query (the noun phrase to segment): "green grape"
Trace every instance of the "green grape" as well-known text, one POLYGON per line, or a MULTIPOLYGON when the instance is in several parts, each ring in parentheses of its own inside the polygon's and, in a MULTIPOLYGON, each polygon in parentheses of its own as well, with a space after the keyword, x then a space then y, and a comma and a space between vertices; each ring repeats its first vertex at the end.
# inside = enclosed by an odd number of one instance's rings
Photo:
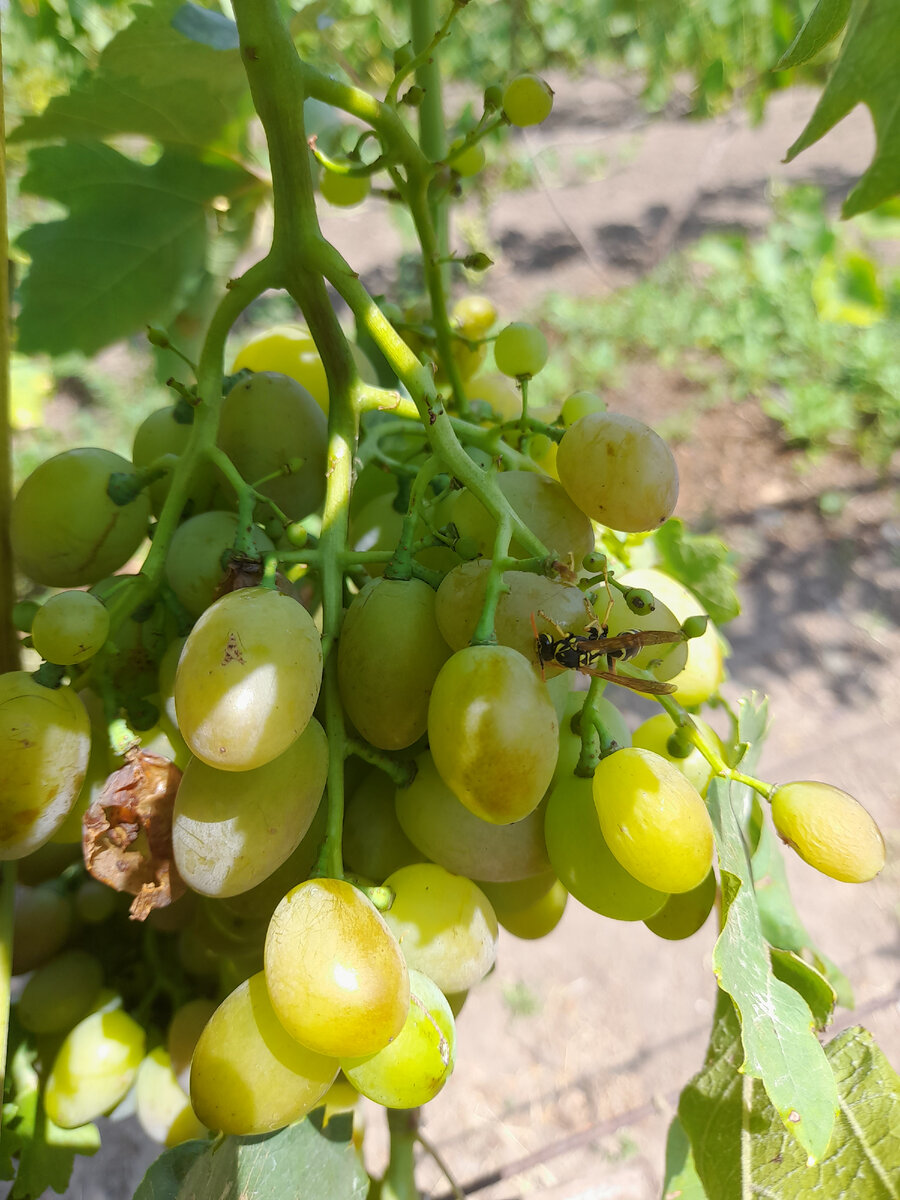
POLYGON ((879 828, 865 808, 849 794, 831 785, 814 781, 800 781, 778 786, 771 795, 773 821, 781 838, 806 862, 825 875, 843 882, 858 883, 870 881, 882 870, 885 862, 885 844, 879 828))
POLYGON ((464 337, 475 340, 484 337, 496 322, 497 312, 495 305, 488 297, 476 295, 465 295, 454 304, 450 314, 452 323, 464 337))
POLYGON ((73 907, 69 895, 52 882, 33 887, 17 886, 15 896, 12 974, 17 975, 27 973, 53 957, 66 943, 73 926, 73 907))
POLYGON ((563 403, 560 415, 563 424, 567 427, 571 426, 582 417, 592 413, 605 412, 608 405, 595 393, 581 389, 571 394, 563 403))
MULTIPOLYGON (((687 659, 684 667, 673 680, 677 687, 677 699, 684 707, 693 707, 703 703, 716 693, 725 675, 723 663, 723 641, 715 627, 710 621, 700 638, 691 639, 686 643, 687 659)), ((693 616, 706 614, 698 599, 678 581, 656 569, 646 568, 627 571, 621 577, 621 582, 633 587, 646 588, 672 611, 677 619, 682 623, 693 616)))
POLYGON ((447 157, 448 164, 457 174, 464 178, 469 178, 475 176, 483 169, 486 159, 484 147, 480 142, 464 147, 462 138, 454 140, 450 147, 447 157))
POLYGON ((314 398, 321 409, 327 413, 329 404, 329 393, 327 379, 321 357, 310 332, 306 327, 298 324, 283 324, 271 328, 253 336, 238 353, 232 365, 232 374, 246 368, 255 372, 277 372, 288 376, 303 386, 314 398))
POLYGON ((90 727, 90 747, 87 769, 76 800, 65 818, 52 835, 52 843, 77 844, 80 858, 83 833, 83 817, 91 803, 99 797, 111 772, 121 766, 121 760, 114 757, 111 751, 107 723, 101 699, 91 689, 86 689, 78 693, 88 715, 90 727))
POLYGON ((90 925, 98 925, 104 923, 115 911, 118 905, 118 895, 112 888, 93 879, 88 878, 80 884, 74 898, 76 912, 81 921, 90 925))
POLYGON ((360 876, 368 878, 380 883, 395 870, 410 863, 421 861, 423 856, 406 835, 398 820, 394 804, 395 784, 384 772, 377 768, 371 770, 351 794, 346 805, 343 829, 343 855, 346 868, 360 876))
POLYGON ((225 595, 204 612, 189 635, 179 660, 175 684, 175 704, 179 728, 193 754, 208 764, 224 770, 243 771, 264 765, 285 751, 306 727, 317 700, 322 678, 322 654, 319 634, 308 612, 293 599, 267 588, 245 588, 225 595))
POLYGON ((501 421, 513 420, 522 415, 522 400, 520 392, 509 378, 499 373, 489 373, 485 375, 480 374, 474 379, 467 381, 465 390, 469 402, 482 401, 488 404, 501 421))
POLYGON ((139 1067, 135 1083, 135 1114, 142 1129, 153 1140, 168 1147, 196 1138, 202 1138, 207 1131, 194 1113, 188 1096, 174 1074, 168 1051, 158 1046, 146 1056, 139 1067))
MULTIPOLYGON (((573 721, 582 711, 586 697, 586 692, 577 691, 566 694, 560 718, 559 750, 553 782, 572 775, 578 763, 582 748, 581 733, 573 731, 573 721)), ((597 699, 594 704, 594 709, 605 730, 608 739, 618 748, 631 746, 631 734, 625 719, 616 707, 604 696, 597 699)))
MULTIPOLYGON (((557 625, 567 632, 583 634, 594 617, 587 606, 583 592, 576 587, 564 585, 532 572, 509 571, 504 573, 503 582, 508 590, 500 596, 495 619, 495 633, 500 644, 513 648, 537 666, 534 628, 555 638, 559 636, 557 625)), ((436 595, 435 614, 441 635, 454 651, 469 644, 474 634, 484 601, 488 574, 492 564, 488 558, 458 565, 444 577, 436 595)), ((549 662, 544 667, 545 677, 552 677, 565 670, 549 662)))
POLYGON ((601 828, 593 798, 592 780, 568 774, 557 782, 548 799, 545 821, 545 838, 551 865, 567 891, 589 909, 608 918, 625 921, 644 920, 659 911, 667 900, 667 894, 644 884, 629 873, 612 853, 601 828))
MULTIPOLYGON (((500 473, 496 478, 497 484, 515 512, 549 550, 562 560, 571 556, 577 564, 594 547, 594 534, 589 520, 569 498, 559 482, 533 471, 510 471, 500 473)), ((456 526, 461 537, 472 538, 481 556, 492 557, 497 523, 476 497, 465 488, 455 494, 449 507, 449 518, 456 526)), ((526 551, 514 536, 510 545, 510 554, 515 557, 526 557, 526 551)))
POLYGON ((625 748, 602 759, 593 777, 593 795, 604 837, 612 852, 629 873, 649 887, 672 893, 687 892, 698 886, 706 876, 712 863, 713 845, 712 823, 704 803, 696 789, 670 762, 650 751, 638 748, 625 748))
MULTIPOLYGON (((470 379, 477 374, 485 361, 487 356, 487 348, 485 344, 469 345, 459 337, 454 337, 451 346, 451 354, 457 369, 458 374, 463 383, 470 379)), ((436 375, 436 384, 440 387, 446 386, 447 378, 443 369, 439 368, 436 375)))
POLYGON ((18 1002, 17 1013, 20 1023, 31 1032, 39 1034, 67 1032, 89 1012, 103 982, 103 972, 100 962, 92 955, 77 949, 64 952, 38 968, 28 981, 18 1002))
POLYGON ((648 426, 634 418, 619 413, 599 412, 583 416, 567 430, 558 447, 557 464, 559 478, 569 496, 589 517, 617 531, 640 532, 655 529, 672 514, 678 495, 678 475, 675 461, 666 443, 648 426))
POLYGON ((546 363, 549 351, 546 339, 543 334, 536 326, 522 322, 514 322, 504 327, 497 336, 494 345, 494 357, 497 368, 504 375, 515 378, 528 379, 539 373, 546 363))
MULTIPOLYGON (((197 515, 182 523, 175 532, 166 555, 165 571, 167 580, 177 598, 193 618, 199 617, 214 601, 218 589, 226 577, 225 560, 234 543, 238 528, 238 517, 234 513, 222 511, 209 511, 197 515)), ((255 551, 260 556, 275 549, 271 540, 258 526, 252 525, 250 532, 255 551)))
POLYGON ((235 1135, 254 1135, 276 1130, 301 1119, 321 1102, 338 1073, 338 1060, 318 1054, 297 1042, 281 1025, 270 1002, 262 972, 239 984, 225 999, 203 1029, 193 1055, 190 1078, 191 1104, 198 1119, 209 1129, 235 1135))
POLYGON ((376 1103, 395 1109, 415 1108, 428 1102, 438 1094, 449 1078, 454 1066, 456 1038, 454 1018, 447 1000, 434 982, 421 972, 409 968, 410 1004, 406 1020, 400 1033, 386 1046, 372 1055, 341 1059, 341 1069, 357 1091, 376 1103))
MULTIPOLYGON (((359 509, 352 519, 349 534, 349 543, 355 551, 394 551, 400 538, 404 515, 394 507, 395 490, 377 495, 359 509)), ((450 549, 442 547, 422 549, 413 558, 422 565, 438 571, 446 571, 458 563, 458 558, 450 549)), ((382 576, 388 563, 386 559, 379 563, 365 563, 365 571, 374 578, 382 576)), ((419 522, 414 533, 416 539, 424 537, 426 532, 425 525, 419 522)))
POLYGON ((321 1103, 325 1109, 325 1121, 326 1125, 332 1115, 344 1112, 352 1112, 358 1102, 360 1094, 357 1090, 340 1071, 337 1078, 323 1098, 321 1103))
POLYGON ((372 581, 355 597, 344 618, 338 648, 338 676, 340 692, 347 715, 365 739, 378 748, 396 751, 411 745, 423 735, 427 726, 428 703, 435 678, 451 652, 442 637, 435 617, 435 592, 429 585, 418 579, 398 580, 381 578, 372 581))
POLYGON ((482 890, 468 878, 452 874, 437 864, 419 863, 400 868, 385 880, 385 886, 394 889, 394 902, 384 916, 409 966, 426 974, 446 994, 467 991, 484 977, 493 965, 496 957, 498 930, 496 915, 482 890))
POLYGON ((540 805, 524 819, 511 824, 499 825, 483 820, 468 810, 455 796, 438 774, 430 754, 426 750, 416 758, 418 770, 411 786, 396 790, 396 813, 403 830, 423 855, 454 873, 481 880, 507 881, 535 875, 549 866, 543 836, 543 810, 540 805))
POLYGON ((310 1049, 337 1057, 351 1057, 377 1052, 401 1031, 409 1008, 409 981, 402 953, 384 920, 366 896, 347 881, 323 878, 307 880, 290 891, 274 911, 265 941, 265 981, 275 1013, 288 1033, 310 1049))
MULTIPOLYGON (((689 752, 684 758, 673 755, 669 746, 669 740, 676 731, 675 724, 667 713, 659 713, 642 723, 632 734, 632 744, 651 751, 670 761, 692 784, 701 795, 705 794, 713 773, 712 766, 696 747, 689 745, 689 752)), ((708 744, 715 748, 724 761, 725 750, 717 734, 708 724, 698 717, 693 717, 694 724, 699 728, 708 744)))
POLYGON ((158 674, 158 691, 160 712, 162 725, 171 734, 172 729, 177 731, 177 716, 175 708, 174 691, 178 663, 187 638, 180 637, 172 640, 166 648, 159 663, 158 674))
POLYGON ((508 824, 529 815, 537 806, 552 778, 558 750, 558 725, 552 701, 528 660, 507 646, 471 646, 456 652, 443 667, 433 687, 428 716, 429 741, 435 765, 444 782, 464 805, 477 816, 497 824, 508 824))
POLYGON ((63 822, 76 800, 87 770, 90 747, 90 721, 84 706, 77 693, 69 685, 51 689, 40 684, 26 671, 0 674, 0 759, 4 768, 0 783, 0 860, 18 859, 30 853, 48 840, 63 822))
POLYGON ((65 1129, 75 1128, 95 1119, 115 1107, 131 1088, 144 1055, 145 1032, 136 1021, 120 1009, 109 1011, 95 1011, 78 1023, 67 1035, 58 1051, 45 1086, 44 1097, 46 1112, 53 1122, 65 1129))
MULTIPOLYGON (((681 621, 658 599, 653 610, 642 614, 632 612, 619 589, 612 589, 612 605, 605 616, 608 633, 613 636, 632 630, 643 631, 661 631, 681 635, 681 621)), ((628 662, 641 669, 649 669, 658 680, 665 681, 674 679, 685 666, 687 659, 687 640, 681 639, 674 642, 643 646, 628 662)))
POLYGON ((235 896, 255 887, 282 865, 298 845, 309 828, 320 804, 327 776, 328 746, 324 729, 313 717, 301 735, 278 757, 254 769, 238 772, 220 771, 195 758, 188 763, 177 792, 172 820, 172 848, 179 875, 193 890, 204 895, 220 897, 235 896))
POLYGON ((704 925, 712 909, 715 899, 717 887, 714 873, 712 869, 697 887, 688 892, 671 895, 657 914, 645 921, 648 928, 656 935, 666 940, 684 940, 690 937, 704 925))
POLYGON ((48 662, 64 665, 78 664, 92 657, 103 646, 109 633, 110 619, 108 611, 101 601, 89 593, 80 591, 66 591, 50 597, 39 610, 34 619, 31 636, 35 650, 48 662))
POLYGON ((548 935, 560 923, 568 898, 568 892, 552 870, 530 878, 512 882, 481 884, 497 915, 499 923, 509 932, 522 940, 535 940, 548 935))
POLYGON ((25 479, 14 500, 11 513, 12 549, 22 571, 35 582, 56 587, 74 587, 94 583, 122 566, 137 549, 146 534, 151 504, 143 492, 126 505, 118 506, 107 493, 111 473, 135 474, 132 463, 111 451, 95 448, 69 449, 42 463, 25 479))
POLYGON ((533 74, 523 73, 511 80, 503 90, 501 103, 504 114, 512 125, 519 127, 525 127, 542 123, 552 111, 553 91, 543 79, 533 74))
POLYGON ((313 394, 288 375, 269 371, 259 371, 250 378, 235 385, 224 399, 218 433, 218 445, 229 457, 247 482, 253 484, 276 472, 285 471, 278 477, 258 484, 258 492, 268 497, 292 519, 299 520, 318 508, 324 498, 327 442, 327 421, 313 394))
MULTIPOLYGON (((153 412, 141 423, 135 434, 131 459, 138 469, 146 468, 165 455, 181 456, 185 451, 193 429, 192 423, 183 423, 175 417, 183 410, 176 406, 166 406, 153 412)), ((194 513, 205 510, 210 506, 218 481, 215 469, 210 462, 203 461, 194 466, 184 508, 194 513)), ((148 486, 147 491, 154 513, 158 515, 168 494, 174 469, 174 463, 171 471, 148 486)))
POLYGON ((370 177, 366 175, 359 176, 331 171, 326 168, 321 174, 319 182, 319 190, 323 198, 331 205, 341 207, 350 207, 361 203, 368 195, 371 189, 370 177))
POLYGON ((189 1076, 191 1060, 197 1043, 204 1029, 216 1010, 217 1004, 208 998, 197 997, 180 1006, 173 1015, 167 1034, 166 1047, 172 1070, 177 1080, 186 1092, 189 1087, 189 1076))

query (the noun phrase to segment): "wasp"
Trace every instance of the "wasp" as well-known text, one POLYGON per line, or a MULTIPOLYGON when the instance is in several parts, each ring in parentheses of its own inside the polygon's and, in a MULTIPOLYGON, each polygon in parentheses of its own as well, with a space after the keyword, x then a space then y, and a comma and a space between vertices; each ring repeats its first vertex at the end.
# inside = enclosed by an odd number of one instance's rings
MULTIPOLYGON (((633 690, 648 694, 669 694, 677 690, 673 684, 621 675, 616 670, 616 663, 634 658, 646 646, 683 641, 685 634, 680 631, 646 630, 629 630, 610 636, 606 625, 594 625, 583 635, 567 633, 557 626, 560 636, 554 639, 547 633, 538 633, 533 617, 532 622, 536 637, 536 650, 541 668, 550 663, 608 681, 633 690), (605 670, 599 665, 604 659, 608 665, 605 670)), ((539 613, 552 624, 557 625, 545 613, 539 613)))

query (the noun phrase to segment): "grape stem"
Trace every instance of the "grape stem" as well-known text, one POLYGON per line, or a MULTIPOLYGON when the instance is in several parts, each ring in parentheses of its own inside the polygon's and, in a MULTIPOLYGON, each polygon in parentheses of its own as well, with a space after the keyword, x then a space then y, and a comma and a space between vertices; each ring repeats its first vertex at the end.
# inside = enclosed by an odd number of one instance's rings
POLYGON ((417 772, 415 760, 398 760, 372 747, 368 743, 352 737, 347 737, 345 745, 345 756, 356 756, 381 770, 399 787, 408 787, 412 782, 417 772))
POLYGON ((388 1166, 382 1181, 382 1200, 422 1200, 415 1183, 415 1165, 414 1152, 418 1137, 418 1129, 420 1121, 420 1110, 415 1108, 406 1110, 387 1109, 387 1118, 390 1135, 390 1156, 388 1166))
POLYGON ((473 646, 497 644, 495 628, 496 611, 501 595, 509 592, 509 585, 504 582, 504 565, 509 556, 509 546, 511 538, 511 522, 505 514, 499 520, 493 550, 493 556, 486 581, 484 603, 471 642, 473 646))
POLYGON ((441 462, 435 455, 430 455, 417 472, 411 487, 407 513, 403 521, 400 537, 394 554, 384 572, 384 578, 391 579, 406 580, 410 579, 413 571, 412 555, 416 528, 421 518, 421 511, 431 480, 441 471, 441 462))
POLYGON ((678 729, 682 730, 686 738, 702 755, 714 770, 715 774, 749 787, 765 799, 771 801, 773 785, 738 771, 727 764, 715 748, 708 740, 687 711, 670 696, 662 695, 655 697, 670 717, 678 729))

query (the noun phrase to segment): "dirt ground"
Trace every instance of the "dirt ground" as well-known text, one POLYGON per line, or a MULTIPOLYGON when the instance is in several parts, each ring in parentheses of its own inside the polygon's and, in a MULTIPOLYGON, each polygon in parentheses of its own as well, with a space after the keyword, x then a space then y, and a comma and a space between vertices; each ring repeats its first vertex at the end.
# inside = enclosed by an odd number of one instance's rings
MULTIPOLYGON (((678 514, 701 528, 716 528, 741 556, 744 612, 726 631, 733 648, 727 692, 733 699, 751 687, 770 694, 773 723, 760 770, 771 779, 822 778, 849 789, 871 809, 890 842, 889 866, 878 880, 861 888, 825 880, 796 859, 788 864, 799 909, 820 946, 848 973, 857 994, 857 1012, 840 1013, 834 1031, 861 1020, 900 1069, 900 788, 892 762, 900 743, 900 701, 895 684, 900 644, 900 523, 895 474, 881 478, 836 458, 812 468, 781 444, 775 427, 751 402, 724 406, 705 414, 676 452, 683 485, 678 514), (847 499, 840 516, 820 516, 817 498, 826 489, 847 499)), ((571 900, 560 927, 546 940, 529 944, 503 934, 497 971, 470 998, 458 1021, 458 1063, 452 1082, 427 1109, 424 1129, 463 1186, 500 1170, 508 1176, 476 1193, 486 1200, 655 1200, 660 1196, 666 1124, 679 1090, 701 1064, 712 1011, 711 926, 685 943, 663 943, 643 927, 606 921, 571 900)), ((600 294, 637 276, 678 245, 711 228, 761 230, 769 218, 772 183, 812 180, 839 198, 867 162, 873 140, 868 116, 859 111, 790 167, 779 162, 812 108, 811 94, 793 91, 773 98, 763 125, 753 129, 741 115, 701 124, 671 114, 648 120, 628 86, 592 79, 575 85, 559 80, 552 119, 521 140, 548 185, 506 196, 489 211, 483 229, 497 259, 485 285, 509 320, 550 290, 600 294), (577 168, 589 157, 594 167, 591 182, 577 182, 577 168)), ((326 232, 375 290, 383 290, 404 240, 391 222, 366 206, 329 217, 326 232)), ((650 363, 639 363, 615 404, 652 422, 694 409, 697 386, 650 363)), ((70 1194, 83 1200, 128 1196, 151 1152, 120 1126, 116 1160, 79 1164, 70 1194)), ((436 1197, 448 1190, 432 1163, 424 1161, 420 1183, 436 1197)), ((373 1159, 383 1152, 383 1129, 376 1113, 369 1120, 373 1159)))

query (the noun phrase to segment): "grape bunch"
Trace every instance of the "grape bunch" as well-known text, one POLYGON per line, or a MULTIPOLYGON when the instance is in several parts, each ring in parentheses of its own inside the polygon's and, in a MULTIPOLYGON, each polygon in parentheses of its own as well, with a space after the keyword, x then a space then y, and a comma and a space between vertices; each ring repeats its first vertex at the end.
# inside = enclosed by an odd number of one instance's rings
MULTIPOLYGON (((95 447, 67 450, 37 467, 13 502, 12 537, 19 568, 32 587, 17 616, 38 668, 0 675, 0 858, 22 860, 14 969, 31 973, 17 1006, 19 1024, 38 1039, 45 1110, 55 1125, 73 1129, 117 1107, 131 1091, 145 1131, 170 1145, 208 1130, 241 1135, 270 1132, 359 1093, 388 1108, 418 1108, 441 1091, 454 1069, 456 1014, 496 961, 499 926, 526 940, 546 936, 560 921, 569 896, 605 918, 643 923, 664 939, 688 938, 706 922, 716 897, 713 824, 703 798, 713 776, 734 777, 738 754, 696 713, 723 681, 723 643, 696 596, 667 570, 654 534, 674 512, 679 483, 673 454, 651 427, 582 390, 535 414, 528 401, 552 350, 538 327, 518 320, 501 327, 486 298, 467 295, 453 308, 442 340, 420 305, 389 315, 436 381, 463 380, 466 404, 453 427, 461 457, 448 461, 427 426, 385 403, 363 413, 351 492, 332 500, 340 449, 329 375, 312 334, 298 322, 269 329, 240 348, 217 409, 184 384, 177 402, 150 415, 136 432, 131 460, 95 447), (615 701, 626 690, 660 702, 662 710, 632 730, 615 701)), ((771 802, 775 828, 806 862, 839 880, 867 881, 884 865, 884 846, 875 823, 854 799, 824 783, 796 782, 775 788, 750 780, 771 802)), ((506 120, 524 127, 547 117, 553 95, 540 79, 523 75, 501 94, 506 120)), ((321 192, 334 204, 361 200, 369 180, 326 171, 321 192)), ((378 390, 379 368, 355 345, 348 354, 363 384, 378 390)))

